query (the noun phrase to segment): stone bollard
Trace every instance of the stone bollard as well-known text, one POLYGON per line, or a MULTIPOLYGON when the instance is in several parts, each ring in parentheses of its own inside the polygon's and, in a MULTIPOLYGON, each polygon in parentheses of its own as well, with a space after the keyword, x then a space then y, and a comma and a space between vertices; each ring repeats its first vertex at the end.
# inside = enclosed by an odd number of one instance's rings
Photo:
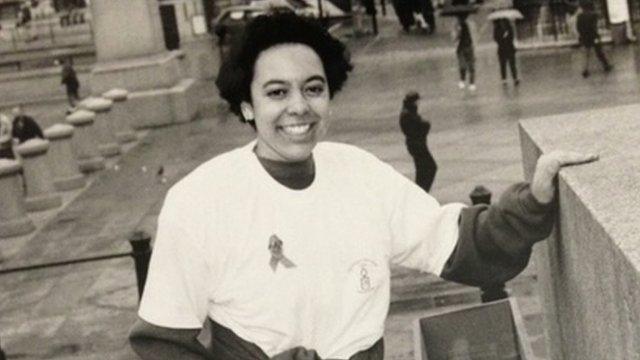
POLYGON ((65 124, 55 124, 44 131, 45 138, 49 140, 50 144, 48 155, 51 166, 50 166, 55 188, 60 191, 65 191, 72 190, 84 187, 86 183, 85 179, 79 170, 72 147, 71 141, 74 130, 73 126, 65 124))
POLYGON ((22 158, 24 180, 26 184, 26 191, 25 206, 28 211, 39 211, 57 207, 62 205, 62 199, 60 195, 55 193, 55 190, 51 176, 50 164, 46 155, 49 147, 49 141, 41 139, 35 138, 27 141, 15 147, 16 152, 20 154, 22 158))
POLYGON ((111 117, 110 122, 114 125, 116 138, 121 143, 131 142, 137 140, 136 134, 131 125, 131 121, 130 117, 131 115, 123 105, 123 104, 128 98, 128 91, 124 89, 113 89, 104 93, 102 96, 107 99, 113 101, 113 105, 110 112, 111 117))
POLYGON ((22 167, 18 161, 6 159, 0 159, 0 205, 0 237, 1 238, 22 235, 32 232, 36 227, 27 215, 24 202, 21 180, 19 175, 22 167))
POLYGON ((100 154, 106 157, 112 157, 120 154, 121 150, 116 137, 112 120, 108 114, 110 112, 113 102, 110 100, 99 97, 89 97, 80 103, 80 108, 94 112, 96 115, 94 125, 96 131, 98 143, 98 147, 100 154))
POLYGON ((105 160, 100 154, 98 148, 96 135, 93 126, 95 118, 95 113, 87 110, 78 110, 66 117, 66 122, 74 127, 74 135, 72 138, 72 142, 80 170, 85 173, 101 170, 105 168, 105 160))

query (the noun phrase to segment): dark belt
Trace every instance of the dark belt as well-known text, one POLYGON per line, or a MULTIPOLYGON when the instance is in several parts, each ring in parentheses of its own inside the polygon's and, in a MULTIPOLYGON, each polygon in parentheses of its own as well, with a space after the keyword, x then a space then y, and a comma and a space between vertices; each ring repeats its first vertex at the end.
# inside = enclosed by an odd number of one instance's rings
MULTIPOLYGON (((317 354, 315 350, 309 350, 302 347, 297 347, 276 355, 270 359, 262 349, 255 344, 242 339, 231 330, 208 318, 211 331, 211 342, 209 348, 213 355, 213 359, 220 360, 322 360, 317 354)), ((347 360, 383 360, 384 354, 384 344, 382 338, 368 349, 358 352, 347 360)))

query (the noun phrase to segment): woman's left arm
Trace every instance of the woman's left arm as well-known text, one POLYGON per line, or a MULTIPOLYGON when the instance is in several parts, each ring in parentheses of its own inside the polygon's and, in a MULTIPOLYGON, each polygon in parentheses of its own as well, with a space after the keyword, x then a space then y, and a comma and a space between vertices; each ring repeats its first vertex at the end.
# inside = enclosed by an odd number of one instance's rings
POLYGON ((482 286, 503 283, 518 275, 528 264, 533 244, 549 236, 554 225, 556 205, 554 201, 555 188, 554 180, 561 167, 596 160, 598 156, 566 152, 553 152, 539 158, 531 185, 522 183, 511 186, 495 205, 478 205, 463 209, 459 221, 459 238, 455 249, 444 266, 440 276, 445 279, 473 286, 482 286))

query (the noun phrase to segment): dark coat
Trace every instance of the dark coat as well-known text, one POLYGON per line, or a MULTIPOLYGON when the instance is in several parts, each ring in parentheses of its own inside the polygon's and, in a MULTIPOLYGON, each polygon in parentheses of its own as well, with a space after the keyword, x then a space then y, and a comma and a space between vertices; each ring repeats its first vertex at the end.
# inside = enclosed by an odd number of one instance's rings
POLYGON ((25 115, 20 115, 15 117, 13 121, 12 136, 13 137, 18 139, 19 143, 22 143, 30 139, 35 138, 39 138, 44 139, 44 135, 40 127, 32 117, 25 115))
POLYGON ((576 26, 579 34, 579 39, 581 44, 588 47, 594 45, 596 40, 599 38, 597 27, 598 19, 598 14, 592 11, 584 11, 577 16, 577 22, 576 26))
POLYGON ((504 19, 494 21, 494 29, 493 36, 498 46, 498 53, 505 55, 509 55, 515 53, 514 38, 514 32, 512 27, 508 20, 504 19))

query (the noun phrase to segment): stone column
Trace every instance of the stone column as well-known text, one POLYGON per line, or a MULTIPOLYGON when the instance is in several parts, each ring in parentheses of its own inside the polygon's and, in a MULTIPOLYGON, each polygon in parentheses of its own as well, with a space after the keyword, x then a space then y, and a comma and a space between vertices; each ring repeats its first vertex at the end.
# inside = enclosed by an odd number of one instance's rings
POLYGON ((87 110, 78 110, 66 117, 66 122, 74 127, 74 135, 72 138, 72 144, 77 158, 80 171, 87 173, 104 169, 105 167, 105 160, 100 154, 98 150, 97 139, 93 127, 95 117, 95 113, 87 110))
POLYGON ((26 184, 27 195, 25 199, 25 205, 28 211, 39 211, 54 208, 62 205, 62 200, 60 195, 55 192, 48 159, 46 155, 49 147, 49 141, 35 138, 27 141, 15 147, 15 149, 22 157, 24 180, 26 184))
POLYGON ((98 147, 100 154, 106 157, 112 157, 120 154, 121 150, 116 137, 112 120, 109 115, 113 102, 110 100, 98 97, 90 97, 80 102, 79 107, 96 113, 94 126, 98 139, 98 147))
POLYGON ((123 106, 128 97, 128 90, 115 88, 102 94, 102 97, 112 101, 113 105, 110 112, 111 118, 110 122, 114 125, 116 137, 120 143, 125 143, 137 140, 137 137, 131 126, 132 122, 130 118, 131 116, 130 112, 123 106))
POLYGON ((3 206, 0 206, 0 238, 22 235, 32 232, 36 227, 27 215, 23 197, 23 190, 21 180, 19 175, 22 168, 18 161, 6 159, 0 159, 0 202, 3 206))
POLYGON ((164 50, 164 44, 162 28, 159 15, 158 0, 92 0, 90 6, 92 16, 92 25, 98 62, 106 62, 120 59, 141 57, 156 54, 164 50))
POLYGON ((56 124, 46 129, 44 132, 45 137, 49 140, 50 144, 48 155, 51 165, 51 170, 53 177, 55 188, 60 191, 65 191, 72 190, 84 187, 86 183, 85 179, 80 172, 72 147, 71 143, 74 131, 73 126, 65 124, 56 124))

